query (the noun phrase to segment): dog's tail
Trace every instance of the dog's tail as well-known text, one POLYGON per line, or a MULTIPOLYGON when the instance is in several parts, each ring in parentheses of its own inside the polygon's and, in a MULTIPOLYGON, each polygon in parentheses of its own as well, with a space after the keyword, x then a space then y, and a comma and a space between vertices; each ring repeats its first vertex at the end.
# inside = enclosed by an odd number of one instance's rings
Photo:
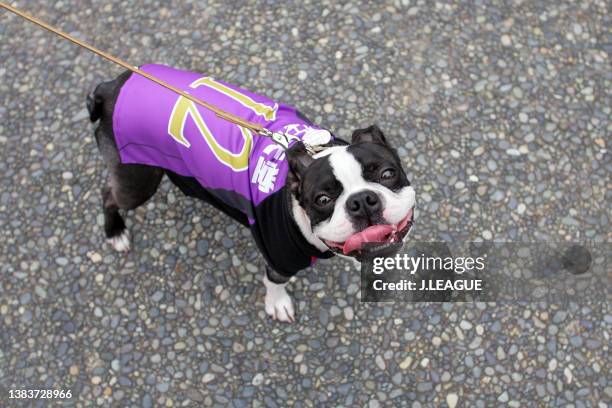
POLYGON ((100 88, 102 84, 99 84, 94 91, 88 94, 86 104, 91 122, 96 122, 102 116, 103 110, 103 99, 100 93, 100 88))

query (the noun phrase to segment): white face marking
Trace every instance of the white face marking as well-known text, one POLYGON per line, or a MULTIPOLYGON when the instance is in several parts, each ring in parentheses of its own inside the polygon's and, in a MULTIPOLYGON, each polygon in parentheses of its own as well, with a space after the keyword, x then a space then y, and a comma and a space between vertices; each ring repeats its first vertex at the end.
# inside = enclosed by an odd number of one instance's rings
POLYGON ((335 177, 343 185, 343 191, 336 201, 333 214, 329 219, 317 225, 313 230, 314 234, 320 239, 337 242, 344 242, 349 237, 359 231, 355 231, 349 216, 346 211, 346 201, 348 197, 357 192, 364 190, 370 190, 376 192, 380 197, 383 208, 383 219, 390 224, 397 224, 404 219, 415 204, 415 191, 410 185, 395 192, 379 184, 366 181, 363 177, 361 165, 352 154, 347 151, 347 145, 335 149, 329 153, 329 160, 335 177))

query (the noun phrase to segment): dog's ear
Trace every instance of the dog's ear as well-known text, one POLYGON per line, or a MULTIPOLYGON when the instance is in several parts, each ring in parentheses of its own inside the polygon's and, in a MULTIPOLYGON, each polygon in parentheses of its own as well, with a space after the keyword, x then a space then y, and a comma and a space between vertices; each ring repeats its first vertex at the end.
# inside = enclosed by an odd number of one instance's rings
POLYGON ((378 126, 375 124, 363 129, 358 129, 353 132, 352 137, 351 144, 354 144, 362 142, 368 142, 380 144, 384 145, 389 146, 382 132, 378 126))
POLYGON ((308 153, 305 146, 301 141, 293 145, 286 153, 288 159, 289 169, 287 177, 287 184, 293 194, 298 195, 300 186, 307 168, 311 165, 314 160, 308 153))

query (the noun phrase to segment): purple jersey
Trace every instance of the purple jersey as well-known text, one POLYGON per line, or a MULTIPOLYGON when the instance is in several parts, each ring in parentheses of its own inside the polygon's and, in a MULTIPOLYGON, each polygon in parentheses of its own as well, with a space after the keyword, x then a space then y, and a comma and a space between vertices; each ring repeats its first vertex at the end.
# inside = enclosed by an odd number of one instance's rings
MULTIPOLYGON (((137 74, 132 74, 122 88, 117 100, 113 117, 114 133, 122 164, 137 163, 161 167, 183 176, 193 177, 205 188, 222 201, 245 214, 251 223, 255 222, 252 208, 284 186, 288 166, 283 149, 269 138, 255 133, 218 117, 214 113, 163 87, 137 74)), ((143 71, 245 120, 258 123, 272 131, 280 131, 301 138, 306 134, 319 129, 300 116, 296 109, 204 75, 155 64, 141 66, 143 71)))
MULTIPOLYGON (((305 240, 294 221, 287 192, 284 188, 288 165, 283 148, 267 137, 262 136, 218 117, 211 111, 137 74, 131 74, 122 87, 116 101, 113 117, 113 130, 122 163, 150 165, 166 169, 169 177, 184 193, 207 201, 250 228, 259 248, 270 266, 281 275, 290 276, 310 265, 313 258, 329 258, 332 252, 321 252, 305 240)), ((148 64, 142 70, 219 108, 249 121, 258 123, 269 130, 283 132, 299 139, 321 134, 322 130, 309 122, 294 108, 201 74, 176 69, 162 65, 148 64)))

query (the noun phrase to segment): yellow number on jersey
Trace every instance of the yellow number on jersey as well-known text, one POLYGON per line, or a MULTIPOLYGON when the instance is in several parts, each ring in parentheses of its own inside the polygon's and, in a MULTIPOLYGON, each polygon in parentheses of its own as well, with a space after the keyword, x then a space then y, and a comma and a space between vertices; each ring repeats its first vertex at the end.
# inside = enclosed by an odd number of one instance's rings
POLYGON ((276 112, 279 106, 276 104, 272 107, 266 105, 262 103, 257 103, 249 97, 216 81, 212 78, 208 77, 204 77, 195 81, 191 86, 195 88, 200 85, 205 85, 233 99, 260 116, 263 116, 265 120, 270 121, 276 119, 276 112))
MULTIPOLYGON (((191 145, 184 135, 184 127, 188 116, 191 116, 198 130, 218 160, 223 164, 231 168, 235 171, 243 171, 248 169, 249 156, 252 148, 253 137, 250 131, 242 127, 238 126, 244 139, 243 147, 239 153, 232 153, 220 145, 215 138, 203 119, 194 103, 180 95, 171 113, 168 125, 168 134, 179 143, 189 148, 191 145)), ((190 84, 191 89, 204 84, 199 82, 207 78, 202 78, 190 84)))

